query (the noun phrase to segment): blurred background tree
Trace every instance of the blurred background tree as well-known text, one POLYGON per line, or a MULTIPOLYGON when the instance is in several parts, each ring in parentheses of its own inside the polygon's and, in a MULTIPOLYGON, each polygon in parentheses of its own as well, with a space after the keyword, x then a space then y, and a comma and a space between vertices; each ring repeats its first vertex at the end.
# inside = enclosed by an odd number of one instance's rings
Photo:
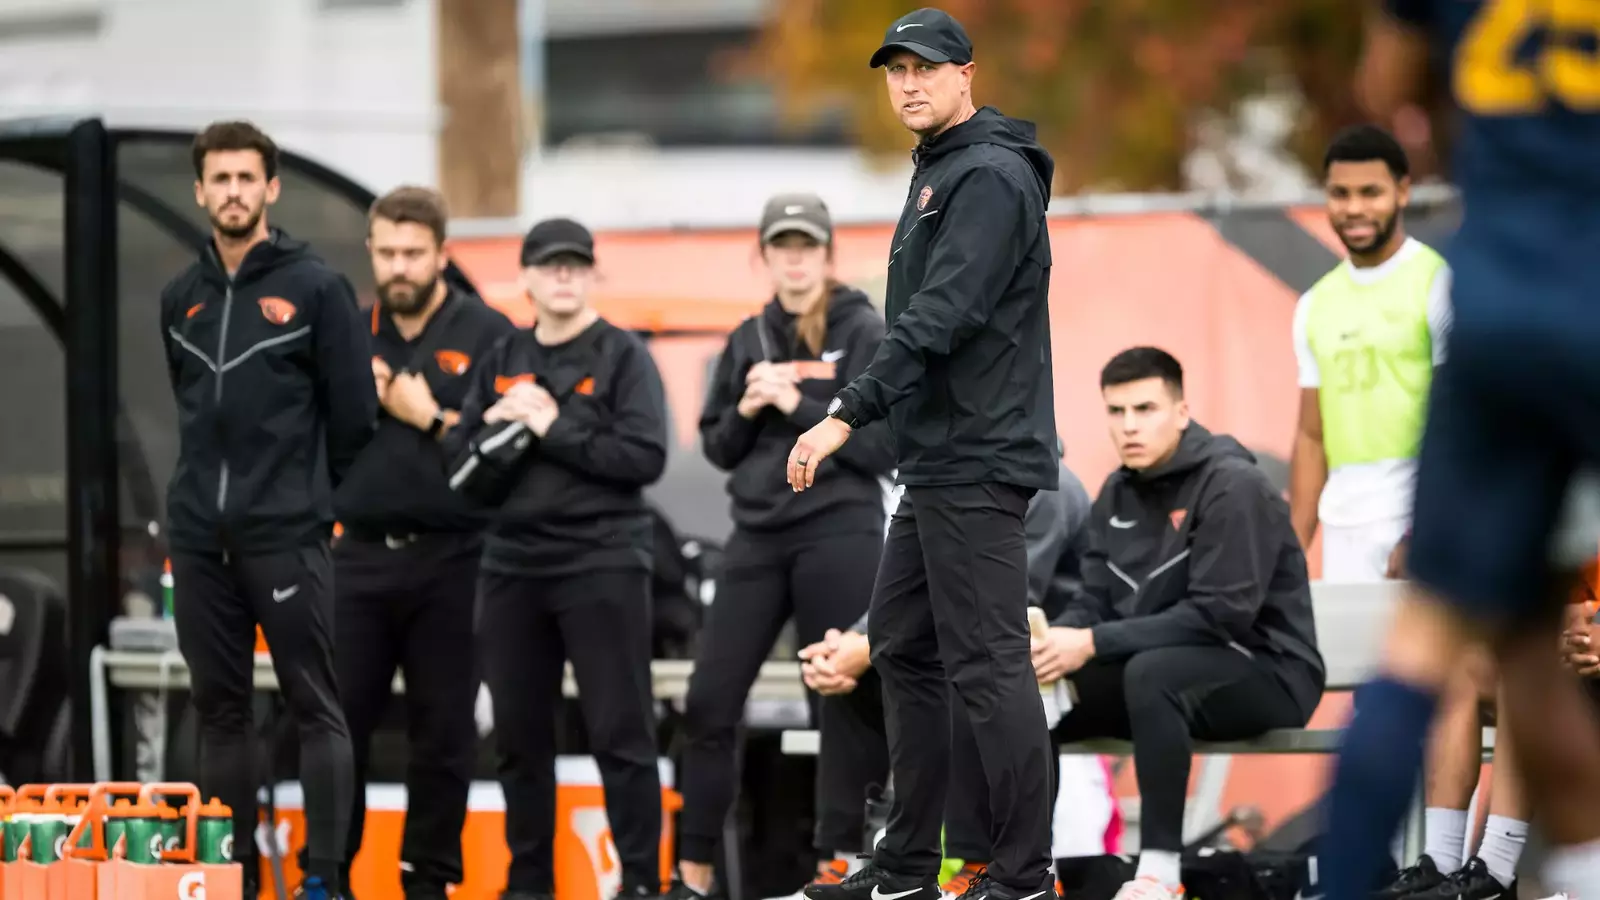
MULTIPOLYGON (((938 5, 963 22, 976 47, 975 101, 1038 124, 1040 140, 1057 158, 1056 193, 1181 190, 1195 185, 1184 172, 1199 145, 1232 142, 1262 117, 1248 111, 1271 108, 1271 139, 1287 165, 1298 159, 1303 178, 1316 179, 1325 142, 1335 131, 1362 118, 1351 88, 1361 42, 1361 5, 1337 0, 943 0, 938 5)), ((895 119, 885 95, 882 72, 866 68, 888 25, 920 4, 900 0, 788 0, 778 6, 761 39, 738 63, 746 72, 756 68, 774 79, 788 115, 800 118, 848 111, 864 149, 899 155, 912 141, 895 119)), ((1431 153, 1418 160, 1425 174, 1431 168, 1431 153)), ((1224 159, 1211 167, 1224 173, 1230 163, 1224 159)))

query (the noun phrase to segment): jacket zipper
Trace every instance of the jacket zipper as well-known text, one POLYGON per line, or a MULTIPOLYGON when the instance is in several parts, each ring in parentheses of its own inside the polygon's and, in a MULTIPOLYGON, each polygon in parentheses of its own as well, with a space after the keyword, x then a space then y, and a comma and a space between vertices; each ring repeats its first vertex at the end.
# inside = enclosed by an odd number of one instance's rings
MULTIPOLYGON (((226 338, 231 316, 231 307, 233 296, 233 288, 231 278, 225 295, 216 360, 217 369, 214 382, 214 402, 217 410, 216 414, 220 416, 222 405, 226 338)), ((229 475, 226 441, 224 440, 217 495, 217 509, 219 514, 225 512, 229 475)))

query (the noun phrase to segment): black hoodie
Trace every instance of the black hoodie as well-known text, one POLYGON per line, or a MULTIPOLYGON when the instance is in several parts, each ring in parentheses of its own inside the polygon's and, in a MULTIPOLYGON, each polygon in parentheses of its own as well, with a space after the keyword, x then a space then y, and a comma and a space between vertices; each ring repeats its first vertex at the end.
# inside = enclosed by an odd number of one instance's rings
POLYGON ((1299 700, 1314 703, 1323 686, 1324 668, 1317 644, 1306 560, 1290 523, 1287 503, 1255 464, 1254 456, 1230 436, 1214 435, 1195 422, 1183 433, 1176 454, 1164 464, 1142 471, 1120 468, 1106 480, 1091 515, 1089 546, 1083 562, 1084 589, 1054 624, 1092 628, 1097 658, 1112 659, 1167 646, 1232 646, 1266 661, 1300 660, 1302 672, 1315 673, 1314 694, 1308 678, 1298 677, 1289 687, 1299 700))
POLYGON ((333 492, 373 432, 378 408, 366 324, 349 282, 308 250, 307 245, 273 229, 268 240, 254 245, 230 279, 212 245, 161 294, 161 330, 178 413, 180 447, 167 498, 169 541, 173 549, 195 552, 261 552, 286 548, 329 536, 334 518, 333 492))
POLYGON ((815 355, 796 334, 796 317, 785 311, 775 298, 732 332, 717 363, 699 425, 705 456, 717 467, 731 473, 726 487, 732 499, 732 516, 738 527, 761 532, 786 531, 813 523, 832 533, 858 530, 881 535, 885 517, 884 491, 878 479, 891 473, 895 460, 886 422, 859 429, 835 455, 823 462, 814 488, 804 492, 792 492, 786 480, 786 459, 799 435, 824 418, 828 399, 864 369, 883 339, 884 321, 863 292, 841 286, 829 298, 824 349, 815 355), (804 361, 799 401, 791 415, 769 406, 749 421, 736 411, 750 367, 760 361, 804 361))
POLYGON ((900 482, 909 486, 993 482, 1050 490, 1058 486, 1048 292, 1052 256, 1045 216, 1053 170, 1052 158, 1034 141, 1034 126, 984 107, 970 119, 921 144, 914 153, 915 173, 893 240, 886 292, 887 335, 867 371, 838 393, 844 419, 862 424, 888 417, 896 442, 900 482))

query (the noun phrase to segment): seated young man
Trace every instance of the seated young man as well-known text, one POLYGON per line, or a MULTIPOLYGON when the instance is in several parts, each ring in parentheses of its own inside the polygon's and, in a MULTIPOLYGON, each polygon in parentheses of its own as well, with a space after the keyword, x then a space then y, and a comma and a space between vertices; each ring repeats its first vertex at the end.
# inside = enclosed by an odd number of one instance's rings
POLYGON ((1141 347, 1119 353, 1102 369, 1101 382, 1111 439, 1123 464, 1105 482, 1090 517, 1089 545, 1083 561, 1084 588, 1033 649, 1040 681, 1069 678, 1077 699, 1055 730, 1057 740, 1131 739, 1142 802, 1141 851, 1137 876, 1117 893, 1118 900, 1169 900, 1182 897, 1179 860, 1193 741, 1248 740, 1272 729, 1304 726, 1321 698, 1326 672, 1317 648, 1306 560, 1291 525, 1287 504, 1240 443, 1190 421, 1180 362, 1161 349, 1141 347))

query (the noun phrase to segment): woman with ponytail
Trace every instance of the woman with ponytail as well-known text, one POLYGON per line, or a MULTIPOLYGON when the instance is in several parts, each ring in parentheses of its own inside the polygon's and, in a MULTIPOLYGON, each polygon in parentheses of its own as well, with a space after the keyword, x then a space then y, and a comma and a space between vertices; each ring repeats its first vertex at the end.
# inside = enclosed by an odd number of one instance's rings
MULTIPOLYGON (((781 195, 767 202, 760 226, 760 257, 771 278, 774 298, 732 332, 719 359, 700 422, 703 449, 711 463, 726 471, 735 529, 726 546, 716 600, 709 609, 686 701, 686 737, 681 776, 684 807, 679 817, 680 877, 672 892, 678 900, 694 900, 713 890, 713 856, 735 795, 736 735, 750 689, 785 623, 793 617, 801 646, 822 640, 829 629, 846 629, 865 612, 872 592, 885 528, 884 478, 891 472, 895 458, 888 430, 879 424, 863 429, 822 465, 833 470, 812 489, 798 494, 786 483, 785 462, 797 436, 821 420, 831 396, 867 367, 886 331, 882 317, 863 293, 833 280, 833 229, 826 205, 815 195, 781 195)), ((818 773, 817 820, 818 878, 839 879, 861 849, 865 787, 887 777, 887 756, 882 747, 866 748, 858 758, 818 773)), ((813 719, 820 712, 812 695, 813 719)))

